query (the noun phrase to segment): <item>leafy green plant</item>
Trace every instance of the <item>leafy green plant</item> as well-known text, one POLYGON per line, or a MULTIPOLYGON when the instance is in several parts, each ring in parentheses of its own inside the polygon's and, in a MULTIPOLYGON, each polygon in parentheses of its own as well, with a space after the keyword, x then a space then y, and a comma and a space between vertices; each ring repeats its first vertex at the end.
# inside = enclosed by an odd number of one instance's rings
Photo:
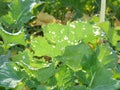
MULTIPOLYGON (((0 16, 0 34, 1 38, 0 49, 0 90, 2 87, 6 89, 21 90, 25 89, 29 90, 88 90, 115 90, 119 89, 119 68, 115 69, 120 66, 117 63, 118 58, 115 50, 113 50, 112 45, 117 46, 119 39, 119 32, 111 30, 109 26, 109 22, 100 23, 92 21, 82 21, 80 20, 72 22, 68 22, 66 25, 58 24, 54 23, 42 26, 43 36, 34 36, 34 34, 30 34, 30 40, 27 42, 26 37, 27 33, 25 33, 28 29, 24 27, 24 23, 28 22, 32 16, 32 11, 36 1, 30 0, 11 0, 10 10, 8 14, 0 16), (22 51, 17 49, 21 47, 19 45, 23 45, 22 51), (16 28, 20 32, 13 33, 16 28), (14 55, 12 49, 17 51, 14 55)), ((77 10, 76 2, 70 3, 74 1, 67 3, 74 7, 77 10)), ((66 2, 60 1, 66 4, 66 2)), ((86 1, 80 1, 84 3, 86 1)))
POLYGON ((30 44, 33 51, 32 53, 29 49, 19 53, 13 57, 12 58, 12 62, 10 62, 8 57, 7 63, 3 61, 2 63, 4 63, 2 67, 1 68, 1 86, 5 86, 8 88, 13 88, 15 87, 21 82, 28 86, 30 87, 28 88, 42 88, 46 89, 50 88, 57 89, 64 89, 66 90, 70 88, 77 88, 90 89, 97 90, 102 88, 106 89, 107 88, 114 88, 110 90, 114 90, 116 82, 116 81, 112 79, 112 72, 111 68, 115 68, 115 63, 117 59, 117 56, 114 51, 110 48, 109 44, 105 43, 101 44, 97 44, 97 40, 100 38, 103 38, 102 34, 102 30, 97 26, 93 24, 93 25, 88 22, 73 22, 67 24, 69 25, 51 24, 43 27, 44 35, 44 37, 32 37, 30 44), (12 82, 6 81, 4 84, 4 80, 8 80, 10 78, 14 80, 12 81, 17 84, 13 86, 11 84, 12 82), (49 60, 43 57, 46 56, 51 57, 51 61, 46 61, 49 60), (90 47, 89 44, 90 42, 95 48, 90 47), (6 73, 7 77, 2 74, 6 73), (15 74, 17 78, 13 77, 15 74), (12 64, 12 67, 8 67, 9 65, 11 66, 12 64), (5 67, 8 70, 4 70, 5 67), (86 32, 89 31, 89 33, 86 32), (8 85, 5 84, 8 83, 8 85), (14 72, 16 73, 11 73, 14 72))

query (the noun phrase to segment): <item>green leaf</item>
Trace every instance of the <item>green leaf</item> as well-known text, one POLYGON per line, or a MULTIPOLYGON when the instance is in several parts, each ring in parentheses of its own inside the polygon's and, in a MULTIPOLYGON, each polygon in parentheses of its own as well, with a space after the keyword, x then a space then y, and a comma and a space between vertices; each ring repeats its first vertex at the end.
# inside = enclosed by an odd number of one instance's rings
MULTIPOLYGON (((25 64, 23 65, 27 66, 27 68, 32 69, 30 70, 41 68, 46 67, 50 64, 47 62, 42 58, 39 59, 35 58, 34 59, 33 53, 26 49, 25 51, 21 52, 20 52, 16 55, 13 57, 12 56, 12 61, 16 63, 17 62, 18 63, 19 61, 19 64, 25 64)), ((25 68, 25 67, 24 66, 24 68, 25 68)))
POLYGON ((7 13, 9 9, 8 4, 7 6, 8 2, 2 0, 1 2, 0 0, 0 12, 3 12, 1 13, 0 14, 0 16, 7 14, 7 13))
POLYGON ((65 50, 64 54, 61 56, 57 57, 58 60, 60 60, 68 66, 75 71, 81 70, 82 68, 87 69, 89 69, 94 62, 96 63, 96 60, 94 59, 92 59, 94 52, 93 51, 89 46, 82 42, 83 43, 79 43, 81 44, 66 47, 65 50))
POLYGON ((70 23, 66 24, 68 25, 54 24, 50 24, 46 26, 43 27, 44 34, 46 39, 49 41, 54 42, 54 44, 60 49, 58 50, 64 51, 64 48, 69 45, 77 45, 79 41, 83 41, 88 43, 89 42, 93 44, 96 44, 99 37, 100 39, 101 35, 101 29, 97 26, 93 24, 93 25, 87 22, 74 22, 70 23))
POLYGON ((15 88, 20 81, 21 83, 22 77, 20 76, 20 72, 17 70, 19 70, 17 66, 13 63, 12 62, 8 62, 8 60, 6 63, 6 57, 0 57, 0 61, 2 59, 3 60, 4 58, 4 61, 1 61, 0 64, 2 64, 0 67, 0 86, 4 86, 6 88, 15 88))
MULTIPOLYGON (((53 87, 54 86, 56 86, 57 82, 55 77, 55 73, 51 78, 47 80, 46 85, 47 86, 51 87, 52 89, 53 87)), ((56 87, 54 87, 54 88, 58 88, 56 87)))
POLYGON ((44 83, 45 82, 51 77, 53 76, 55 72, 55 68, 54 68, 53 64, 49 65, 48 67, 37 70, 35 73, 37 80, 44 83))
POLYGON ((111 71, 112 70, 109 70, 103 67, 102 67, 96 71, 92 77, 93 77, 93 81, 92 81, 90 86, 94 89, 92 90, 96 89, 94 90, 105 90, 110 87, 112 88, 109 90, 116 90, 114 89, 113 89, 116 81, 114 79, 113 81, 112 75, 113 75, 111 71))
POLYGON ((0 54, 1 56, 4 52, 4 50, 2 46, 0 44, 0 54))
POLYGON ((105 22, 101 23, 97 26, 100 26, 102 28, 106 35, 109 41, 110 42, 111 42, 113 46, 116 46, 118 41, 120 40, 120 36, 119 31, 120 33, 119 27, 118 27, 114 29, 115 28, 110 28, 110 22, 105 22))
MULTIPOLYGON (((91 20, 91 21, 95 23, 99 23, 100 21, 100 20, 99 16, 93 16, 91 20)), ((101 26, 102 26, 102 25, 101 24, 101 26)))
POLYGON ((33 38, 31 41, 31 46, 32 48, 35 52, 35 54, 33 55, 38 56, 49 56, 54 57, 60 54, 61 53, 58 48, 57 48, 55 44, 51 44, 43 37, 36 37, 38 38, 33 38))
POLYGON ((107 35, 108 35, 110 28, 110 22, 106 21, 106 22, 99 23, 98 26, 100 26, 107 35))
MULTIPOLYGON (((57 46, 55 47, 58 47, 59 51, 63 52, 65 47, 68 45, 70 45, 70 43, 71 43, 75 44, 71 41, 69 41, 69 38, 70 36, 68 38, 68 32, 70 31, 66 31, 67 26, 62 25, 58 24, 50 24, 48 25, 44 27, 43 26, 45 37, 49 42, 50 44, 54 44, 53 43, 57 46)), ((71 35, 72 36, 70 37, 74 39, 74 35, 71 35)))
POLYGON ((6 32, 0 25, 0 35, 1 35, 5 45, 8 45, 6 44, 11 45, 9 44, 13 45, 17 44, 26 45, 25 38, 25 36, 23 28, 21 28, 21 29, 18 33, 14 33, 14 34, 6 32))
POLYGON ((22 63, 23 62, 28 65, 30 65, 32 58, 33 54, 32 56, 32 52, 31 54, 28 50, 23 51, 25 52, 20 52, 12 58, 13 62, 21 62, 22 63))
POLYGON ((116 46, 116 50, 120 51, 120 42, 118 42, 116 46))
POLYGON ((116 90, 114 86, 109 86, 111 85, 107 86, 106 86, 102 85, 104 86, 99 86, 93 89, 94 90, 116 90))
POLYGON ((119 35, 120 30, 116 30, 112 29, 109 35, 110 40, 114 47, 115 46, 118 44, 118 43, 120 39, 120 33, 119 35))
POLYGON ((71 69, 64 65, 63 64, 55 74, 56 79, 57 83, 57 87, 61 89, 62 90, 67 90, 65 89, 73 85, 74 82, 73 77, 73 71, 72 73, 71 69))
POLYGON ((117 55, 114 50, 110 47, 108 43, 104 44, 103 44, 98 47, 96 52, 97 54, 98 60, 100 61, 101 65, 103 65, 110 68, 110 67, 114 67, 116 63, 118 58, 117 59, 117 55))
POLYGON ((75 77, 77 78, 79 82, 85 85, 88 85, 89 83, 89 81, 86 76, 87 73, 80 70, 81 71, 79 71, 75 73, 75 77))
POLYGON ((31 44, 34 51, 35 51, 35 55, 39 56, 44 55, 52 56, 53 57, 59 55, 63 53, 66 46, 72 45, 76 45, 80 42, 78 41, 83 41, 87 43, 89 43, 89 42, 93 44, 96 44, 98 40, 101 36, 101 31, 99 27, 95 25, 91 25, 90 23, 84 22, 71 22, 73 23, 69 23, 66 25, 55 24, 51 24, 44 26, 43 25, 44 36, 45 34, 45 39, 41 37, 40 39, 40 37, 35 39, 33 39, 31 44), (46 48, 45 46, 46 44, 46 48), (37 48, 38 47, 40 48, 37 48))
POLYGON ((30 74, 32 75, 27 76, 29 77, 25 76, 27 77, 25 81, 22 83, 24 83, 30 88, 38 87, 40 84, 40 82, 35 78, 33 78, 33 75, 35 74, 30 74))
POLYGON ((12 26, 17 25, 22 23, 26 23, 29 19, 30 21, 30 19, 32 15, 30 13, 31 10, 36 3, 32 0, 13 0, 10 5, 10 10, 7 15, 5 15, 0 18, 0 22, 4 23, 6 25, 14 25, 12 26))
POLYGON ((10 60, 8 58, 10 57, 7 55, 0 55, 0 66, 4 64, 4 62, 8 62, 10 60))
POLYGON ((107 37, 107 38, 112 45, 115 46, 116 46, 117 50, 119 50, 118 44, 120 43, 118 43, 120 39, 120 32, 119 27, 114 28, 110 28, 110 22, 107 21, 107 22, 100 23, 98 26, 100 26, 102 28, 105 33, 107 37))
POLYGON ((118 78, 116 85, 115 86, 116 90, 119 90, 120 88, 120 80, 118 78))

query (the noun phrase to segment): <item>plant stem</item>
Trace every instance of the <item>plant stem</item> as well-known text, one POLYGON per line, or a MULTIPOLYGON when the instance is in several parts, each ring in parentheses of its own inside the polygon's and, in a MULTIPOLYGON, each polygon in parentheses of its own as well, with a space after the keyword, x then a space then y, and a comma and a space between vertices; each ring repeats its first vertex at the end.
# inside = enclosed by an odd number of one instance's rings
POLYGON ((101 0, 101 4, 100 15, 100 22, 104 22, 105 20, 105 14, 106 4, 106 0, 101 0))
POLYGON ((93 75, 89 84, 89 86, 90 88, 92 84, 96 74, 96 71, 93 75))

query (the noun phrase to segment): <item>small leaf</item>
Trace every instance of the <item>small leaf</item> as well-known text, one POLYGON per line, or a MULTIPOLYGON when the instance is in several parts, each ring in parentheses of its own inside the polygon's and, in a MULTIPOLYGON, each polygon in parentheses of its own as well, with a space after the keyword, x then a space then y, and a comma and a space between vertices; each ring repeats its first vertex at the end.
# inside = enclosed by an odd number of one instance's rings
POLYGON ((71 70, 71 69, 64 65, 62 66, 61 66, 57 72, 56 71, 55 76, 57 83, 58 88, 60 88, 66 90, 66 88, 71 86, 71 84, 72 86, 74 82, 73 79, 73 74, 71 70))
MULTIPOLYGON (((86 69, 91 67, 92 64, 93 66, 93 62, 90 61, 95 59, 90 59, 93 57, 93 53, 94 53, 90 47, 84 43, 83 42, 77 45, 69 46, 65 48, 65 51, 63 55, 56 58, 59 60, 60 60, 67 65, 72 69, 75 71, 82 70, 80 69, 85 68, 86 69)), ((97 62, 95 61, 94 61, 95 63, 97 62)))
POLYGON ((0 54, 1 56, 4 52, 4 50, 1 44, 0 49, 0 54))
POLYGON ((7 58, 10 58, 6 55, 0 55, 0 66, 4 64, 4 62, 8 62, 10 60, 7 58))
POLYGON ((8 45, 6 44, 11 45, 9 44, 13 45, 17 44, 26 45, 25 38, 25 36, 23 28, 20 28, 23 30, 21 30, 17 33, 14 34, 6 32, 0 25, 0 35, 1 35, 5 45, 8 45))
POLYGON ((87 79, 86 74, 88 74, 82 71, 79 71, 75 73, 75 75, 79 82, 83 84, 88 85, 89 83, 89 81, 87 79))
POLYGON ((32 53, 31 53, 27 50, 23 52, 20 52, 12 58, 13 62, 24 62, 26 64, 30 65, 30 63, 32 59, 32 53))
POLYGON ((102 65, 106 66, 107 67, 114 67, 117 61, 118 60, 117 55, 113 49, 108 45, 110 44, 105 43, 107 44, 103 44, 98 47, 96 53, 97 51, 98 59, 102 65))
POLYGON ((54 67, 55 66, 51 65, 48 67, 37 70, 35 74, 36 74, 36 77, 39 81, 44 83, 45 82, 51 77, 54 75, 55 71, 54 67))
POLYGON ((100 26, 103 30, 107 35, 109 32, 110 27, 109 29, 110 23, 107 21, 108 22, 103 22, 97 25, 100 26))

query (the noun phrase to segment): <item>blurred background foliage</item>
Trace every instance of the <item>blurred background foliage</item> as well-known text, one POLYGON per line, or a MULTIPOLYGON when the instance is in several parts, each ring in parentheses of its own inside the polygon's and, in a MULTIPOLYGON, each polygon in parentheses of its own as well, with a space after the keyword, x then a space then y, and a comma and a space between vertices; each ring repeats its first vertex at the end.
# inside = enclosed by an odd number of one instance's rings
MULTIPOLYGON (((42 5, 38 6, 37 10, 39 11, 43 10, 43 11, 47 12, 57 18, 57 19, 64 20, 67 18, 67 19, 71 19, 73 20, 83 17, 84 15, 88 16, 84 18, 91 17, 92 17, 92 16, 100 13, 100 8, 101 0, 75 0, 77 1, 73 0, 40 0, 44 2, 42 5)), ((107 18, 105 19, 112 21, 111 23, 115 23, 113 22, 117 19, 118 20, 120 20, 120 0, 107 0, 106 5, 107 3, 106 8, 106 16, 107 18)))
MULTIPOLYGON (((33 11, 33 15, 39 14, 37 13, 42 11, 45 12, 46 12, 51 15, 52 15, 57 19, 61 20, 63 22, 75 20, 80 18, 87 19, 88 19, 97 14, 98 16, 100 12, 100 4, 101 0, 75 0, 77 1, 73 0, 35 0, 33 1, 41 2, 41 4, 37 5, 33 11)), ((118 22, 120 19, 120 0, 107 0, 106 5, 107 3, 106 12, 106 19, 111 21, 111 25, 114 25, 114 21, 116 21, 116 18, 118 22)), ((1 13, 0 14, 0 16, 7 14, 8 10, 9 12, 9 6, 11 1, 12 3, 12 0, 0 0, 0 12, 3 12, 1 13)))

